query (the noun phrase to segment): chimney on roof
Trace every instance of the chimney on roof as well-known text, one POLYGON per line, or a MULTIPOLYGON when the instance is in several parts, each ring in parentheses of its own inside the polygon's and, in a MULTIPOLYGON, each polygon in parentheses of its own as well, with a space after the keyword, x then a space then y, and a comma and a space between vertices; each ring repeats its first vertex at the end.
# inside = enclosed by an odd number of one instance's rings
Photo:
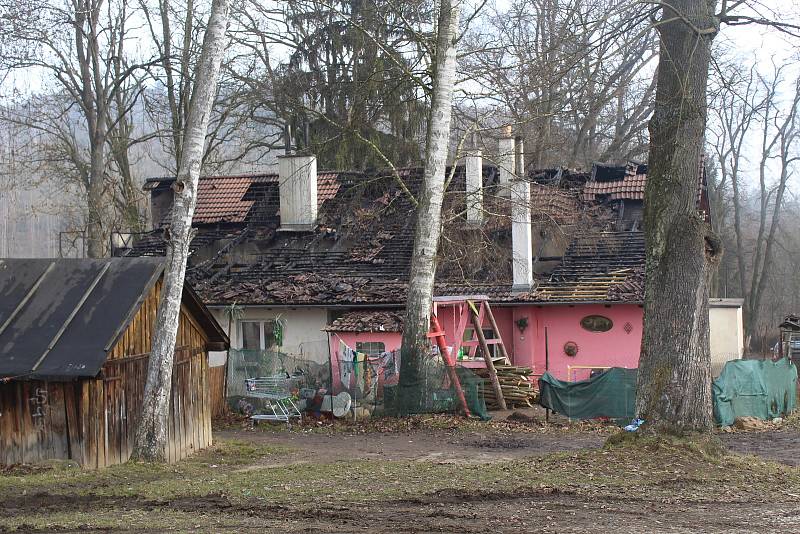
POLYGON ((498 142, 498 148, 497 163, 499 174, 500 194, 508 197, 508 189, 513 178, 515 170, 515 139, 514 139, 511 126, 504 126, 502 134, 498 142))
POLYGON ((522 138, 518 136, 514 141, 514 152, 511 157, 514 164, 514 174, 510 184, 512 228, 512 265, 513 281, 512 292, 527 292, 531 290, 533 283, 533 268, 530 183, 524 175, 523 143, 522 138))
POLYGON ((317 197, 318 192, 317 179, 317 164, 316 157, 312 155, 289 154, 278 157, 279 175, 280 225, 279 231, 307 231, 312 230, 316 227, 318 206, 317 197))
POLYGON ((471 225, 481 225, 483 221, 483 163, 482 152, 478 149, 473 149, 465 158, 466 192, 466 215, 467 223, 471 225))

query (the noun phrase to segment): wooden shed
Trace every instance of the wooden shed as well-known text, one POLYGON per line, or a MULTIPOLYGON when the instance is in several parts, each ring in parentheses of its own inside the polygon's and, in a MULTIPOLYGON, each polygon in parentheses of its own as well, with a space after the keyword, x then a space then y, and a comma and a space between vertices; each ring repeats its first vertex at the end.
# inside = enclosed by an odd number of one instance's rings
MULTIPOLYGON (((163 258, 117 258, 109 259, 0 259, 0 465, 55 459, 71 459, 90 469, 125 462, 131 454, 136 426, 140 413, 153 332, 165 265, 163 258)), ((227 336, 189 286, 185 286, 176 348, 169 416, 168 460, 175 461, 212 444, 207 351, 227 348, 227 336)))

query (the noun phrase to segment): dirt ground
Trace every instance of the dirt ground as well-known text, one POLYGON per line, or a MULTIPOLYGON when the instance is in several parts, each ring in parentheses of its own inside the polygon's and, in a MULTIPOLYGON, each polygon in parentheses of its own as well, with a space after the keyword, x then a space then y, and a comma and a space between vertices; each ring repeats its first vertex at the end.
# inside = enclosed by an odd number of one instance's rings
POLYGON ((649 532, 800 532, 800 472, 797 455, 800 433, 789 428, 769 432, 720 434, 720 439, 733 454, 717 456, 694 444, 650 442, 603 445, 615 431, 607 427, 544 425, 533 415, 523 421, 463 424, 444 418, 406 424, 382 424, 333 428, 313 425, 288 431, 283 427, 231 428, 215 432, 216 447, 170 467, 132 464, 90 473, 69 466, 19 467, 0 472, 0 532, 316 532, 357 533, 426 532, 593 532, 609 529, 620 533, 649 532))

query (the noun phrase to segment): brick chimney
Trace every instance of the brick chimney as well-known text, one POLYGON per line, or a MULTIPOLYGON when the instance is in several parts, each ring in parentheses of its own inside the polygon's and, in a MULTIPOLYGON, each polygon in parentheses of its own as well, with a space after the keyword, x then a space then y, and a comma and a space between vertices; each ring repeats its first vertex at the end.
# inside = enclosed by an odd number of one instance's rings
POLYGON ((470 152, 465 158, 466 190, 466 219, 468 224, 473 225, 481 225, 483 221, 483 164, 482 151, 475 149, 470 152))
POLYGON ((523 142, 521 136, 513 140, 515 149, 512 155, 512 160, 514 164, 514 172, 510 187, 512 227, 512 264, 513 281, 512 292, 529 292, 533 285, 533 267, 530 182, 526 179, 524 169, 524 157, 523 142))
POLYGON ((307 231, 312 230, 316 227, 318 206, 317 197, 317 164, 316 157, 312 155, 287 154, 278 157, 279 173, 280 223, 279 231, 307 231))

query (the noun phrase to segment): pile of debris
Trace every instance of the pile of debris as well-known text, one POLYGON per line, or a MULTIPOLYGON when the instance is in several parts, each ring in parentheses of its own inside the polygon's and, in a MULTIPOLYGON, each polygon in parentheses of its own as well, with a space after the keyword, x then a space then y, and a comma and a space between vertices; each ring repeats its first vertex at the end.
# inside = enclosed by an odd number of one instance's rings
MULTIPOLYGON (((531 368, 514 366, 496 365, 496 371, 501 387, 507 408, 533 407, 538 401, 538 392, 534 388, 534 384, 528 378, 532 373, 531 368)), ((473 369, 477 375, 484 379, 481 391, 488 409, 500 409, 490 379, 488 369, 473 369)))

